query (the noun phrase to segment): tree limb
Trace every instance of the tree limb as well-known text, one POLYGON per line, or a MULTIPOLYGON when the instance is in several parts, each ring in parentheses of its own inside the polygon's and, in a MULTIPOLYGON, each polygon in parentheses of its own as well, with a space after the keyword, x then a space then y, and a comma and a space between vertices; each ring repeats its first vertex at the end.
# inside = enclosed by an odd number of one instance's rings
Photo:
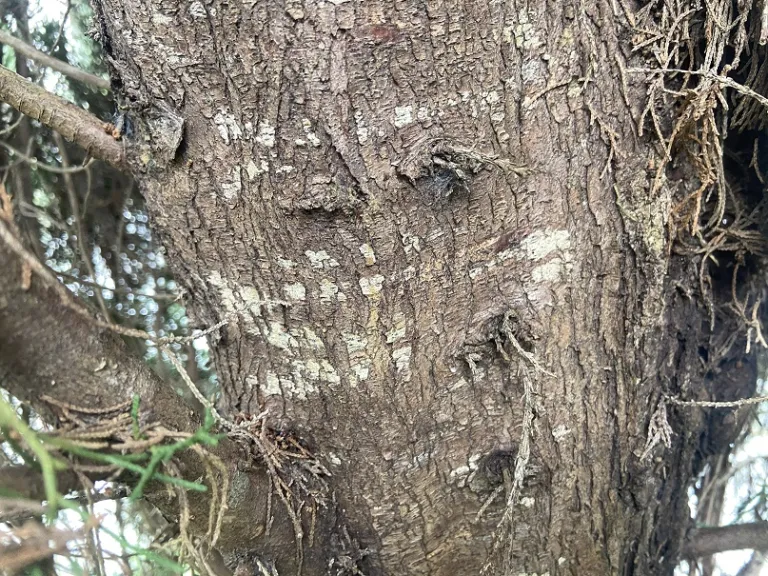
POLYGON ((51 93, 4 67, 0 66, 0 101, 5 102, 18 111, 38 121, 59 133, 68 140, 74 142, 86 150, 88 154, 105 161, 122 171, 129 172, 123 144, 107 133, 104 123, 95 116, 60 97, 51 93))
POLYGON ((0 30, 0 43, 10 46, 18 53, 23 55, 37 62, 43 66, 53 69, 69 77, 99 89, 110 90, 110 82, 107 80, 89 73, 36 49, 32 46, 5 31, 0 30))
MULTIPOLYGON (((200 422, 190 415, 190 410, 168 385, 163 383, 142 360, 130 354, 124 341, 111 331, 98 327, 63 301, 62 293, 46 285, 38 274, 33 278, 31 288, 25 291, 21 281, 21 264, 4 240, 0 240, 0 316, 0 377, 3 387, 19 399, 27 400, 44 412, 46 405, 39 397, 48 395, 62 402, 89 407, 109 406, 138 394, 144 406, 151 406, 155 414, 161 415, 166 428, 192 432, 200 422)), ((0 221, 0 226, 7 233, 6 225, 0 221)))
POLYGON ((748 549, 763 551, 768 551, 768 522, 757 522, 753 523, 737 524, 727 526, 698 528, 691 531, 681 554, 686 558, 697 558, 731 550, 748 549))

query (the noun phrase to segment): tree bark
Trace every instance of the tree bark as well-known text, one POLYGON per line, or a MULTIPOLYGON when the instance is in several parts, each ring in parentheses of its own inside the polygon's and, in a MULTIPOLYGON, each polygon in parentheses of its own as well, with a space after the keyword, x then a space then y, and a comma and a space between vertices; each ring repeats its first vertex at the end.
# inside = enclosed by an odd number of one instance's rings
MULTIPOLYGON (((703 374, 697 350, 705 332, 702 310, 665 280, 689 273, 683 266, 670 267, 667 227, 672 191, 665 185, 651 193, 649 172, 663 157, 635 128, 645 103, 644 77, 625 73, 645 63, 622 38, 630 33, 625 15, 606 3, 400 2, 148 2, 97 0, 98 21, 120 95, 135 111, 138 134, 127 152, 194 314, 205 324, 236 315, 214 347, 225 414, 269 412, 271 428, 288 431, 321 457, 332 476, 328 494, 305 495, 308 505, 335 501, 344 518, 323 524, 325 549, 304 569, 309 576, 346 565, 372 574, 479 574, 494 551, 499 522, 506 522, 497 565, 518 573, 581 574, 672 574, 689 514, 685 496, 705 418, 681 412, 670 415, 684 432, 657 460, 641 461, 650 416, 668 388, 687 393, 703 374), (512 519, 503 521, 510 492, 512 519)), ((292 555, 275 556, 261 530, 241 547, 272 557, 283 574, 297 571, 292 555)))

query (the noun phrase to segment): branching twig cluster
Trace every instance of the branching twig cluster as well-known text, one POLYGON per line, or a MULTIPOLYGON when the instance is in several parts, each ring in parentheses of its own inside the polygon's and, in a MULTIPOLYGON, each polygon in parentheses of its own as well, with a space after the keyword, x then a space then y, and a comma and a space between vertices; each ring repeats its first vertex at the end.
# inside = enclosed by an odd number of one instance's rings
MULTIPOLYGON (((511 560, 514 518, 515 510, 522 490, 531 453, 531 445, 533 433, 535 387, 532 373, 553 377, 552 373, 544 369, 533 353, 529 352, 520 344, 513 327, 513 316, 506 314, 501 323, 501 334, 505 342, 497 341, 497 349, 500 355, 509 366, 517 364, 517 373, 523 383, 523 414, 520 441, 511 478, 507 473, 503 486, 507 493, 505 510, 494 535, 494 542, 483 570, 484 574, 493 568, 493 559, 502 543, 506 543, 505 568, 507 573, 511 560), (510 351, 505 348, 504 343, 508 344, 510 351)), ((478 519, 501 491, 496 489, 482 507, 478 514, 478 519)))

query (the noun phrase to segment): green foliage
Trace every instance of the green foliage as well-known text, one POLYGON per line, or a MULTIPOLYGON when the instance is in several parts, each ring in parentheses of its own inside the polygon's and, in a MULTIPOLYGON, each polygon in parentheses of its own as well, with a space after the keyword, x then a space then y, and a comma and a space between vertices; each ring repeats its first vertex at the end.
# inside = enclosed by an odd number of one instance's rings
MULTIPOLYGON (((166 444, 149 446, 145 451, 125 454, 117 451, 89 449, 73 440, 35 430, 20 418, 12 402, 0 396, 0 429, 5 443, 18 458, 39 471, 42 476, 47 506, 46 521, 50 526, 61 521, 60 510, 67 510, 75 513, 85 526, 93 522, 90 512, 82 504, 71 500, 59 490, 56 473, 69 468, 74 459, 82 466, 96 464, 116 467, 131 474, 134 478, 132 492, 127 502, 135 502, 141 499, 148 483, 154 481, 189 491, 205 492, 209 488, 200 482, 193 482, 158 472, 161 465, 169 462, 181 452, 196 446, 214 446, 222 436, 211 433, 214 423, 213 417, 207 412, 203 425, 192 435, 166 444)), ((97 529, 113 539, 125 552, 156 567, 175 573, 183 573, 185 567, 154 551, 145 546, 130 541, 123 535, 101 523, 97 529)), ((134 439, 139 440, 146 436, 140 429, 138 418, 140 403, 138 397, 134 397, 131 410, 134 439)), ((19 498, 19 494, 0 489, 0 496, 19 498)))

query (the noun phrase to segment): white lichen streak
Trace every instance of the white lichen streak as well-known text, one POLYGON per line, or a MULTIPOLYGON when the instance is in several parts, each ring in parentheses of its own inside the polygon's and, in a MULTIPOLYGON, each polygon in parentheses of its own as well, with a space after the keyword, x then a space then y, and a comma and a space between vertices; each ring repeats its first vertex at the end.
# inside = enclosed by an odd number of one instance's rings
MULTIPOLYGON (((318 392, 320 383, 331 387, 340 383, 340 377, 335 367, 329 362, 325 345, 321 337, 308 326, 299 326, 288 329, 280 313, 270 319, 263 317, 277 306, 289 306, 291 302, 265 299, 255 287, 239 285, 226 279, 216 270, 208 276, 208 282, 218 289, 221 305, 228 314, 236 314, 248 334, 262 338, 275 349, 275 353, 269 355, 272 363, 264 381, 260 383, 263 395, 281 395, 286 398, 303 400, 318 392)), ((303 284, 296 283, 283 286, 288 300, 299 301, 306 299, 306 290, 303 284)), ((245 381, 252 388, 257 382, 255 375, 248 375, 245 381)), ((290 260, 281 259, 286 265, 290 260)))
POLYGON ((373 266, 376 262, 376 257, 373 248, 368 244, 366 243, 359 246, 359 251, 364 256, 365 262, 367 266, 373 266))
POLYGON ((404 381, 409 381, 411 378, 410 366, 412 350, 411 346, 403 346, 392 351, 392 357, 399 375, 401 376, 404 381))
POLYGON ((220 183, 222 194, 226 200, 231 201, 237 198, 240 194, 242 190, 241 170, 239 166, 234 166, 229 180, 222 180, 220 183))
POLYGON ((359 382, 365 380, 369 377, 371 368, 371 360, 365 351, 368 345, 368 341, 366 337, 352 333, 343 333, 342 337, 346 345, 351 372, 350 379, 350 385, 356 387, 359 382))
POLYGON ((354 116, 356 125, 356 131, 358 142, 361 146, 366 144, 369 139, 369 130, 364 118, 365 118, 363 112, 357 111, 354 116))
POLYGON ((239 140, 242 136, 242 131, 234 116, 231 112, 221 109, 214 117, 214 123, 217 127, 219 133, 226 144, 229 145, 231 141, 239 140))
POLYGON ((259 143, 268 148, 274 147, 275 143, 275 128, 266 122, 260 122, 258 128, 258 134, 254 140, 259 143))
POLYGON ((395 107, 394 114, 394 123, 395 127, 400 128, 410 124, 414 121, 413 118, 413 108, 410 104, 405 106, 401 106, 395 107))

